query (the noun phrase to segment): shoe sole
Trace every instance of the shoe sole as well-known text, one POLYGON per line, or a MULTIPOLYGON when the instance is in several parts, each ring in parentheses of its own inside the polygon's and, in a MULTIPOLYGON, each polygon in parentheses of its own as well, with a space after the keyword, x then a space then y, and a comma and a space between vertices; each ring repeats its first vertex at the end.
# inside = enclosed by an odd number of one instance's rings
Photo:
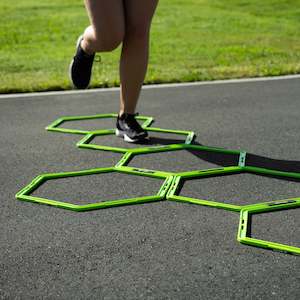
MULTIPOLYGON (((74 85, 72 78, 72 67, 74 62, 74 58, 73 58, 69 66, 69 78, 72 85, 73 89, 81 89, 83 88, 79 88, 74 85)), ((76 46, 76 50, 77 50, 80 43, 83 37, 83 35, 80 35, 78 39, 77 38, 76 46)), ((90 86, 88 85, 86 88, 87 88, 90 86)))
POLYGON ((130 138, 126 133, 118 129, 116 129, 115 134, 115 135, 119 137, 123 137, 124 139, 124 141, 131 143, 137 142, 138 141, 143 140, 146 138, 134 139, 130 138))

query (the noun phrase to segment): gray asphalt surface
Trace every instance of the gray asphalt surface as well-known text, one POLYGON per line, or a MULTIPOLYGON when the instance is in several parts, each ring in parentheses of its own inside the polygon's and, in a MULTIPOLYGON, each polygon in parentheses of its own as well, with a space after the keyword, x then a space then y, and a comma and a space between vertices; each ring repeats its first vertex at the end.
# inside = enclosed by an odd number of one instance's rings
MULTIPOLYGON (((116 112, 118 108, 118 92, 111 92, 48 96, 12 99, 0 99, 1 143, 0 162, 1 194, 0 233, 0 299, 7 299, 300 299, 300 257, 285 254, 239 244, 236 239, 239 217, 238 213, 201 206, 164 201, 148 204, 120 207, 81 213, 14 200, 15 193, 41 173, 69 171, 111 166, 117 163, 122 155, 116 153, 75 148, 82 136, 47 132, 43 129, 57 118, 66 115, 85 115, 116 112)), ((300 128, 300 79, 218 84, 143 90, 138 109, 141 114, 154 116, 154 127, 196 131, 198 144, 245 150, 251 153, 248 162, 256 166, 263 166, 281 170, 300 172, 299 136, 300 128)), ((186 182, 181 189, 181 194, 239 204, 254 203, 300 196, 300 183, 296 181, 246 174, 240 174, 186 182)), ((60 199, 72 199, 82 203, 88 199, 92 202, 98 199, 124 198, 157 193, 160 184, 158 180, 120 174, 116 177, 107 174, 96 176, 61 180, 55 184, 46 184, 36 191, 37 195, 60 199)), ((237 158, 177 151, 161 154, 137 156, 128 164, 138 167, 177 171, 228 165, 237 158)), ((254 216, 251 233, 256 237, 300 247, 300 208, 254 216)), ((106 137, 96 142, 113 145, 124 145, 117 137, 106 137)), ((164 144, 180 137, 152 135, 164 144)), ((104 124, 74 123, 69 127, 109 126, 104 124)))

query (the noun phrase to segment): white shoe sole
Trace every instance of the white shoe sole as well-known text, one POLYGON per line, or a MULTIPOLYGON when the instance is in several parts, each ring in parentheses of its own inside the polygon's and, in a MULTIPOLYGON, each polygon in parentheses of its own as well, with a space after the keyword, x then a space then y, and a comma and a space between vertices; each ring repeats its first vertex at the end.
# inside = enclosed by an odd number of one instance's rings
POLYGON ((133 139, 131 138, 122 131, 118 129, 116 129, 115 134, 115 135, 119 137, 123 137, 124 139, 124 141, 131 143, 133 143, 139 141, 139 139, 133 139))

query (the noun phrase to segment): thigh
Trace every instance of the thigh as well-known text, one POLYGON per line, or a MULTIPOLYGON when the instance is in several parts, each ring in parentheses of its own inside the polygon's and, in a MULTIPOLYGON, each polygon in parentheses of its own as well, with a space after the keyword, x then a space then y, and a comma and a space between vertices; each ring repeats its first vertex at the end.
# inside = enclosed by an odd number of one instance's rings
POLYGON ((94 29, 96 37, 100 37, 103 38, 111 36, 123 36, 125 27, 124 11, 123 0, 84 0, 86 9, 87 9, 90 22, 94 29))
POLYGON ((151 23, 151 21, 158 3, 158 0, 124 0, 125 25, 125 32, 130 32, 130 31, 142 33, 149 30, 151 23))

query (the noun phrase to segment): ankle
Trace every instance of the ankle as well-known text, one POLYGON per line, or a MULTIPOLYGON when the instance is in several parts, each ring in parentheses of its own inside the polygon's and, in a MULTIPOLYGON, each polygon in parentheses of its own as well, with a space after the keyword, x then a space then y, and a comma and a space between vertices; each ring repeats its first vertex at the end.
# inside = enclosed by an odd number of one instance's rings
POLYGON ((125 115, 135 115, 135 111, 130 111, 120 110, 118 115, 120 116, 125 115))
POLYGON ((96 52, 94 52, 90 49, 89 49, 85 40, 83 39, 82 38, 80 45, 81 49, 87 54, 90 55, 92 55, 96 52))

